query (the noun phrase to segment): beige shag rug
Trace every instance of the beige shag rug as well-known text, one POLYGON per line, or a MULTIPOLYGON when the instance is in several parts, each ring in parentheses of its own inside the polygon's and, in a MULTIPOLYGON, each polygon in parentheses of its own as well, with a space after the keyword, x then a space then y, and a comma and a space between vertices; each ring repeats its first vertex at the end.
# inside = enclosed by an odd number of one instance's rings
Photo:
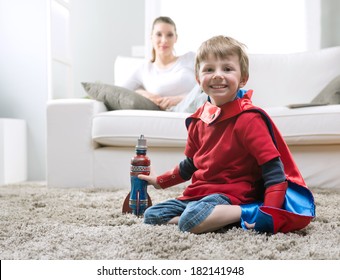
MULTIPOLYGON (((62 259, 90 260, 115 259, 173 260, 180 259, 187 260, 204 259, 254 260, 267 259, 290 260, 322 259, 335 260, 340 259, 340 192, 335 190, 313 189, 316 203, 317 218, 306 228, 296 233, 270 235, 262 234, 237 228, 225 229, 218 232, 198 235, 180 232, 175 225, 153 226, 143 224, 141 219, 131 214, 122 214, 121 209, 123 201, 127 194, 128 190, 98 189, 71 189, 49 188, 43 183, 29 182, 20 184, 0 186, 0 259, 6 260, 49 259, 49 260, 62 259)), ((149 187, 149 193, 154 203, 176 196, 183 191, 178 186, 165 190, 159 190, 149 187)))

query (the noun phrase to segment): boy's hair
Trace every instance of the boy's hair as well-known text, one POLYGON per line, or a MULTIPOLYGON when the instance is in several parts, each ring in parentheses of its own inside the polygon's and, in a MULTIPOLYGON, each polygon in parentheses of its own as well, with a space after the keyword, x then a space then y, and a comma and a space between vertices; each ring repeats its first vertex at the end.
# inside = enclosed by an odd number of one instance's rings
POLYGON ((235 39, 230 37, 226 37, 221 35, 213 37, 202 43, 196 54, 195 65, 195 73, 198 77, 201 62, 207 60, 210 55, 214 56, 218 58, 222 59, 230 55, 238 55, 241 69, 241 74, 242 78, 248 78, 249 74, 249 59, 245 49, 246 46, 235 39))

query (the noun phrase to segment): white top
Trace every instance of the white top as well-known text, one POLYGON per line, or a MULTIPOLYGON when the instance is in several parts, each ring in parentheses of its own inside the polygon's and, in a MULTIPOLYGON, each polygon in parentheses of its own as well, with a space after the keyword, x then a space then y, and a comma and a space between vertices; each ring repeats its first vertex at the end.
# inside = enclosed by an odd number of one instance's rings
POLYGON ((149 61, 145 61, 132 75, 127 81, 121 86, 134 91, 138 89, 143 89, 151 93, 157 94, 161 96, 169 96, 184 95, 190 92, 196 84, 194 69, 195 54, 192 51, 178 57, 177 61, 172 65, 169 68, 163 69, 158 68, 155 64, 149 61))

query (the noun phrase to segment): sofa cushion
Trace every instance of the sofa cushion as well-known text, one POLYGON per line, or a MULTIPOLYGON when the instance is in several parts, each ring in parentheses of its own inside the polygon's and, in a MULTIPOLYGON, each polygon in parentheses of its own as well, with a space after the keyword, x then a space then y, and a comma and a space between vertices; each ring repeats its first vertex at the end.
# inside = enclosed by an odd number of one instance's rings
POLYGON ((148 147, 184 147, 187 139, 187 131, 185 125, 185 118, 190 115, 187 113, 159 111, 137 110, 119 110, 106 112, 95 115, 93 119, 92 136, 93 141, 105 146, 134 146, 141 133, 147 138, 148 147))
POLYGON ((321 145, 336 144, 340 144, 340 105, 328 105, 324 106, 317 106, 294 109, 291 109, 287 107, 281 107, 265 108, 265 111, 270 115, 282 134, 285 140, 288 145, 311 145, 316 144, 321 145))
MULTIPOLYGON (((160 111, 132 110, 121 110, 101 113, 94 116, 92 134, 93 141, 105 146, 134 146, 139 136, 143 133, 148 140, 148 146, 153 147, 184 147, 186 142, 187 132, 185 125, 185 118, 191 114, 187 113, 168 112, 160 111)), ((290 109, 286 107, 281 107, 265 108, 265 111, 271 116, 281 132, 288 145, 311 145, 316 144, 320 145, 336 144, 340 144, 340 105, 327 105, 294 109, 290 109)))

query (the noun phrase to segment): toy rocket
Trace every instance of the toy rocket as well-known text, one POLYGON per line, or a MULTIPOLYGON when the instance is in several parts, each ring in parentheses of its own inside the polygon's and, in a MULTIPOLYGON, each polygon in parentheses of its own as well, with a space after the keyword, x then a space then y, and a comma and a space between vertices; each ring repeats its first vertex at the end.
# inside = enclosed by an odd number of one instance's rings
POLYGON ((152 205, 152 201, 147 192, 147 182, 138 178, 138 175, 142 174, 149 175, 150 173, 150 160, 146 154, 147 150, 146 140, 142 134, 139 139, 135 148, 136 154, 131 160, 130 174, 131 182, 131 190, 125 199, 122 210, 123 213, 132 213, 138 216, 142 216, 145 210, 152 205))

